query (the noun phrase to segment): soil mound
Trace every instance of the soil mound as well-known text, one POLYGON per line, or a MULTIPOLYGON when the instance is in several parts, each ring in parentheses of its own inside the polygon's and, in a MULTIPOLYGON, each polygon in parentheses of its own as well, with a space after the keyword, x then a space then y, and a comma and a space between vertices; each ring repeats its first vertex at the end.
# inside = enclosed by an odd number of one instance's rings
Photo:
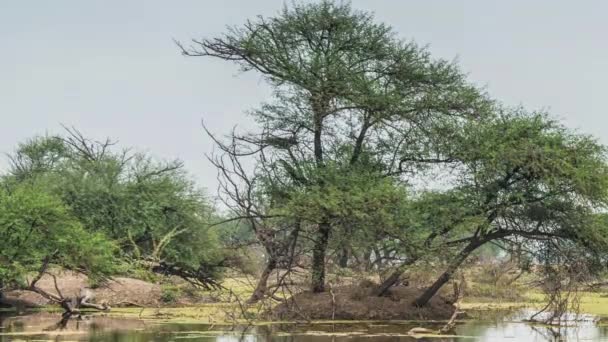
POLYGON ((442 320, 449 319, 455 309, 453 305, 440 296, 436 296, 423 308, 414 307, 413 302, 422 290, 403 286, 393 287, 387 296, 379 297, 370 295, 371 287, 350 285, 335 288, 331 291, 320 293, 303 292, 295 295, 273 309, 269 316, 274 319, 285 320, 339 319, 344 320, 442 320))
MULTIPOLYGON (((161 295, 161 289, 160 285, 136 279, 128 278, 118 277, 110 280, 107 284, 91 290, 94 294, 93 301, 99 303, 104 302, 112 306, 127 306, 131 305, 144 306, 154 306, 159 304, 161 295)), ((35 307, 50 304, 50 302, 42 296, 32 291, 20 290, 6 292, 1 300, 2 304, 13 306, 35 307)), ((89 286, 87 277, 81 274, 67 271, 57 275, 57 287, 64 297, 74 297, 78 295, 81 288, 89 286)), ((48 275, 44 275, 36 285, 48 293, 57 294, 54 278, 48 275)))

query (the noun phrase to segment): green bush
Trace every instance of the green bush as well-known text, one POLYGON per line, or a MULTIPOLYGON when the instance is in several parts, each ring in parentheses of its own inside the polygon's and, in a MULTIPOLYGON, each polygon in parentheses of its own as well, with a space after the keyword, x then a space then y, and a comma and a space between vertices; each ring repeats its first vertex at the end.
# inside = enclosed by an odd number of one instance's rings
POLYGON ((176 303, 177 301, 181 296, 181 291, 179 287, 171 285, 165 285, 167 286, 162 286, 161 291, 161 296, 160 298, 163 303, 169 304, 176 303))

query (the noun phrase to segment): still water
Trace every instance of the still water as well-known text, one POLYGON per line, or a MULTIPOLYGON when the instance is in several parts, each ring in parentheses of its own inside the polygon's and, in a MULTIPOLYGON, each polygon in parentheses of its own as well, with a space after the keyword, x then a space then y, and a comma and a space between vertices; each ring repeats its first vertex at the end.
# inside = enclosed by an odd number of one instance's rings
POLYGON ((465 320, 457 326, 454 336, 415 338, 406 334, 412 327, 423 326, 430 329, 437 329, 442 324, 416 323, 371 322, 352 324, 277 324, 257 326, 232 326, 189 323, 180 323, 97 316, 89 316, 81 320, 70 320, 65 327, 57 324, 60 318, 58 314, 40 313, 23 316, 5 317, 0 316, 0 341, 123 341, 127 342, 152 341, 204 341, 227 342, 237 341, 254 342, 270 341, 313 342, 323 342, 328 341, 343 342, 377 341, 381 342, 422 341, 608 341, 608 327, 595 323, 592 318, 581 320, 561 328, 527 324, 520 320, 528 313, 521 312, 498 318, 483 314, 479 315, 479 319, 465 320))

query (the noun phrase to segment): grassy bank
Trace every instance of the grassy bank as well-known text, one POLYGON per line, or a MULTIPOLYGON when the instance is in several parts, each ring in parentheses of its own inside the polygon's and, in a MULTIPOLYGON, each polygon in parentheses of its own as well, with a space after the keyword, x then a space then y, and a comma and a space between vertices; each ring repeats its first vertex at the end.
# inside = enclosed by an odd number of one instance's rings
MULTIPOLYGON (((512 309, 528 307, 529 308, 540 308, 546 303, 542 294, 538 292, 527 292, 523 297, 523 300, 515 301, 503 301, 495 298, 491 301, 486 298, 477 298, 473 297, 465 298, 462 304, 462 308, 466 310, 473 310, 512 309)), ((608 318, 608 293, 600 292, 581 292, 579 300, 580 313, 589 314, 608 318)))

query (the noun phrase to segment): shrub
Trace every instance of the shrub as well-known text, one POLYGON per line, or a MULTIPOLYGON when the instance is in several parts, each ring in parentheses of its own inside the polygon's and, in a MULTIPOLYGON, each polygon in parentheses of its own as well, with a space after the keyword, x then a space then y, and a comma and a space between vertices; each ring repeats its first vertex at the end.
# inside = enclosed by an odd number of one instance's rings
POLYGON ((177 301, 181 296, 181 290, 179 287, 172 285, 166 285, 161 287, 161 296, 160 298, 163 303, 169 304, 176 303, 177 301))

